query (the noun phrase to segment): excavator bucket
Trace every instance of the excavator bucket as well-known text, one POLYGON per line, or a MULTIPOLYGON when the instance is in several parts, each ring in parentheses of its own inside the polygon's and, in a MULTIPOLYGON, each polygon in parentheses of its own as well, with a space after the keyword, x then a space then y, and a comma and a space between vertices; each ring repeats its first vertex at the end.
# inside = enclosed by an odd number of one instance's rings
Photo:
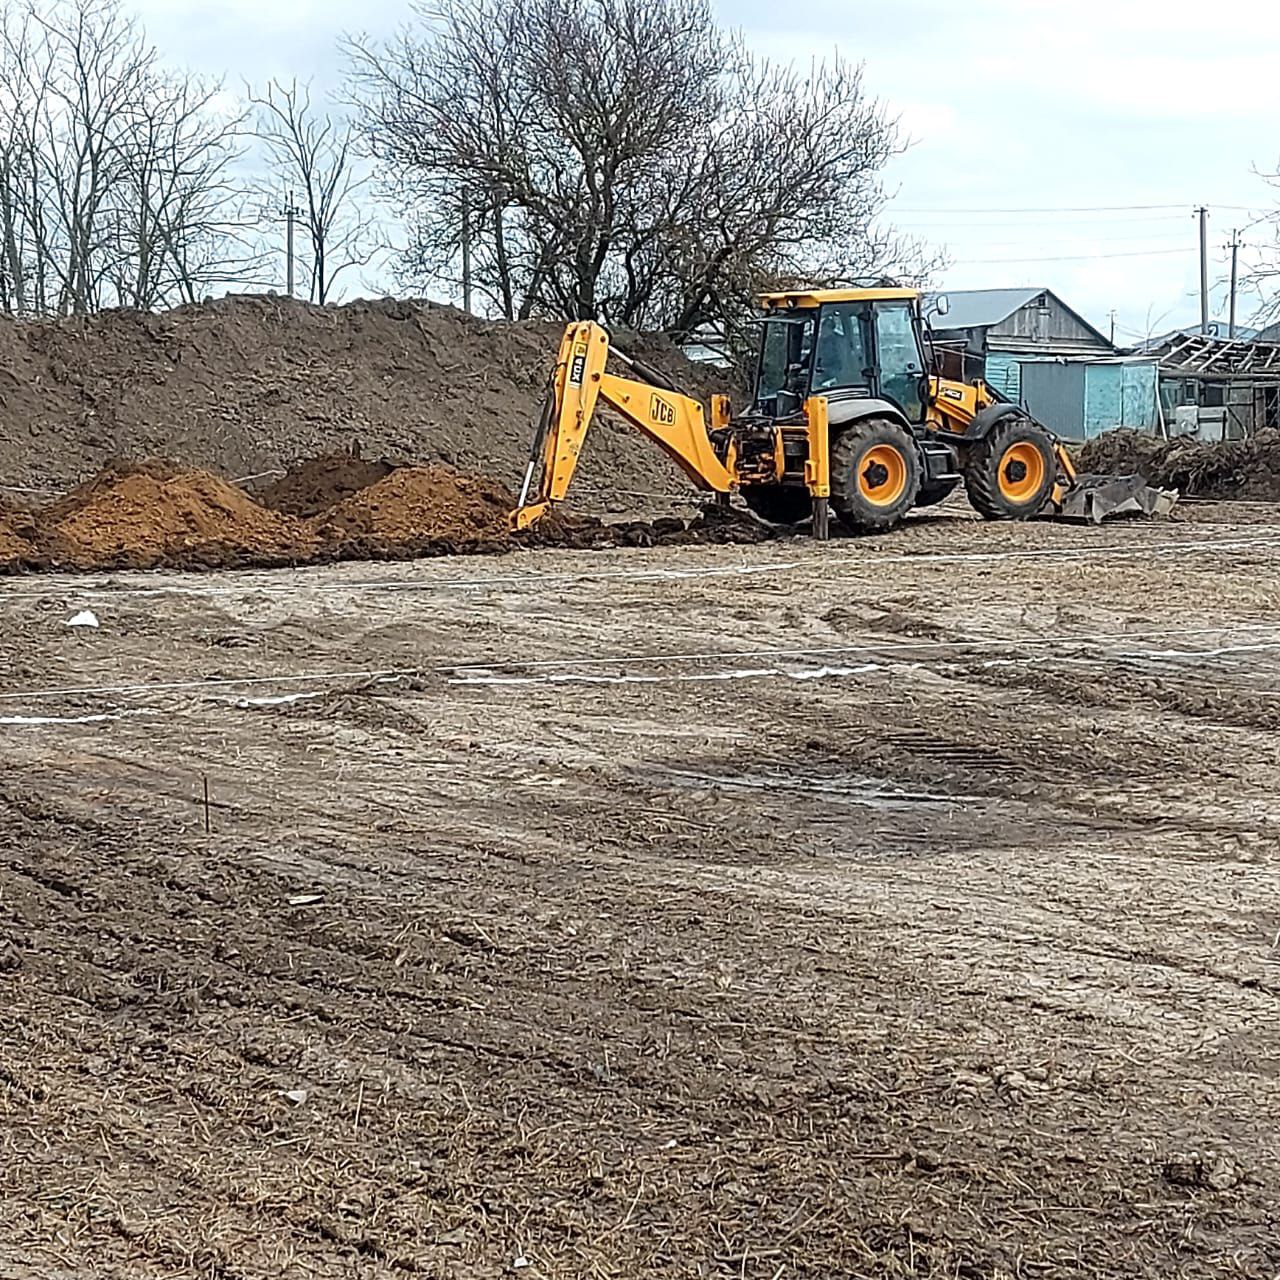
POLYGON ((1085 520, 1097 524, 1110 517, 1129 514, 1151 517, 1167 516, 1173 509, 1178 497, 1177 492, 1153 487, 1139 474, 1117 476, 1077 473, 1057 504, 1057 514, 1065 518, 1085 520))

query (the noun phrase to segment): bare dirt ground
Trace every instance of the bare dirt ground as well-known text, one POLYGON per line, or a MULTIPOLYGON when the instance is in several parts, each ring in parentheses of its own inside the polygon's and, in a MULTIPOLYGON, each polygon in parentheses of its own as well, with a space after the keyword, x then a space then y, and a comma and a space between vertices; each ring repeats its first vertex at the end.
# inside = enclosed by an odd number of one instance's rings
POLYGON ((885 1277, 1273 1277, 1280 1272, 1280 914, 1275 776, 1280 715, 1280 524, 1273 508, 1199 507, 1182 524, 996 527, 939 515, 875 540, 579 552, 236 573, 7 580, 0 597, 0 1277, 528 1276, 885 1277), (97 612, 98 630, 64 625, 81 608, 97 612))

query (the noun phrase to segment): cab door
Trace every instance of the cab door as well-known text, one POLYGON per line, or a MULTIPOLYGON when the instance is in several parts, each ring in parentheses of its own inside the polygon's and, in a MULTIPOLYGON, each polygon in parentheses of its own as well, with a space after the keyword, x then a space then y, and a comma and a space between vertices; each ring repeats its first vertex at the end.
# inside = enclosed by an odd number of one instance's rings
POLYGON ((875 314, 876 359, 880 396, 897 403, 910 423, 921 423, 924 419, 922 392, 925 373, 923 356, 910 304, 906 302, 876 303, 875 314))

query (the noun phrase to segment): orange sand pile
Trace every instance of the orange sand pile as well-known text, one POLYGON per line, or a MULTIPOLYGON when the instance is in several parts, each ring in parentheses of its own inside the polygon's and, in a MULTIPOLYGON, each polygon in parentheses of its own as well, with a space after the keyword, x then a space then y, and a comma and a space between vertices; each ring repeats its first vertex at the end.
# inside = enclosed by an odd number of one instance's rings
POLYGON ((52 560, 86 568, 121 565, 276 563, 312 557, 319 542, 303 522, 259 506, 246 493, 210 473, 158 460, 134 466, 111 467, 40 513, 44 545, 52 560))

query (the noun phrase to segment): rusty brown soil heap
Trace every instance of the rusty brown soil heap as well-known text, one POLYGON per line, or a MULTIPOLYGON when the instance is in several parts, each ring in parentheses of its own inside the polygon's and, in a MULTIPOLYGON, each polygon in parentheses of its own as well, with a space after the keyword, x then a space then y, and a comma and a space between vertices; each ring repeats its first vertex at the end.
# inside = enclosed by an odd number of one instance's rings
POLYGON ((343 451, 303 460, 255 496, 216 474, 164 459, 112 465, 63 496, 39 506, 0 505, 0 568, 85 570, 171 568, 188 569, 299 564, 338 559, 398 559, 457 553, 497 553, 525 545, 592 547, 697 541, 759 541, 771 534, 747 517, 715 512, 687 521, 675 518, 608 525, 589 517, 555 516, 528 534, 511 535, 507 521, 516 499, 508 489, 488 477, 441 464, 405 465, 363 460, 357 453, 343 451))

